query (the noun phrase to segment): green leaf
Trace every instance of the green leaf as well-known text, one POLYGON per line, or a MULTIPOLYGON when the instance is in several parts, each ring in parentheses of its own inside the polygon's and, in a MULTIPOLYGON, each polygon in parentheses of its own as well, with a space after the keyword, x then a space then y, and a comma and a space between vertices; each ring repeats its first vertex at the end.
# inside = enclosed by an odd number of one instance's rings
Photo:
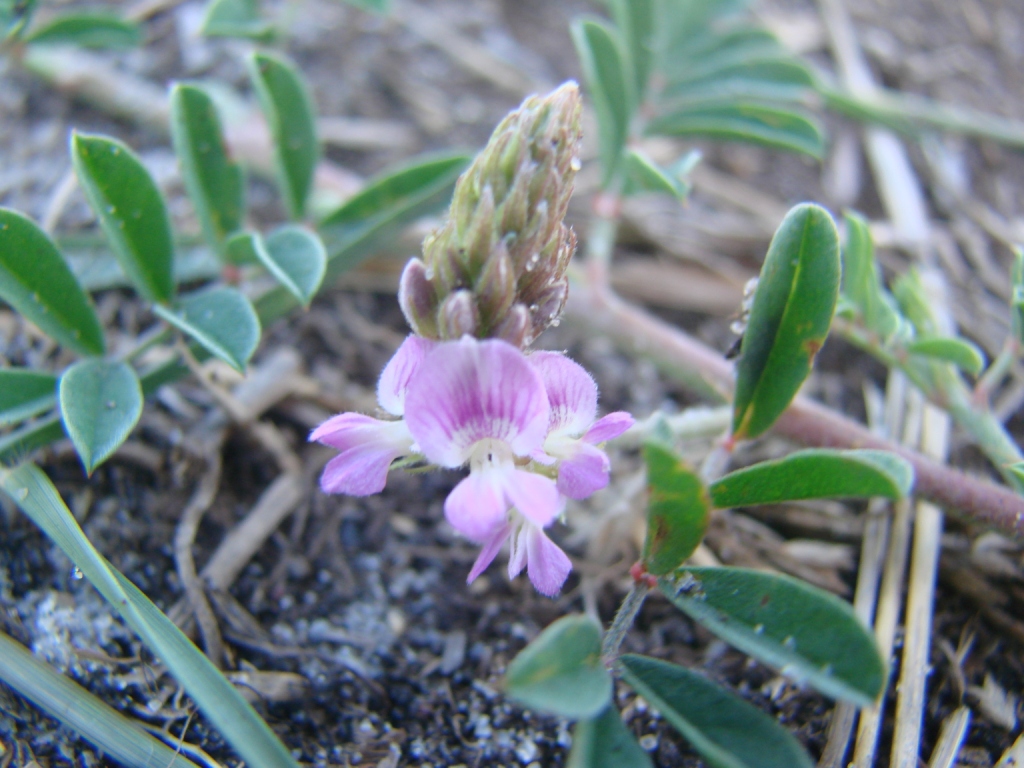
POLYGON ((614 705, 608 705, 600 715, 578 721, 573 731, 572 748, 566 764, 567 768, 653 768, 650 758, 640 747, 621 719, 620 715, 614 705))
POLYGON ((780 460, 763 462, 731 473, 712 483, 709 489, 714 507, 725 508, 817 498, 859 498, 880 497, 899 499, 908 496, 913 484, 913 467, 901 457, 885 451, 809 449, 792 453, 780 460))
POLYGON ((623 51, 623 44, 615 30, 600 20, 575 20, 572 25, 571 31, 585 80, 598 120, 601 165, 603 169, 603 186, 608 183, 619 167, 636 103, 636 97, 633 91, 633 74, 623 51))
POLYGON ((173 244, 169 220, 163 199, 153 180, 136 155, 124 144, 111 138, 77 133, 72 133, 72 161, 80 184, 103 229, 124 272, 143 296, 152 302, 167 303, 174 297, 173 264, 173 244))
POLYGON ((235 233, 224 241, 224 259, 226 263, 236 265, 245 265, 259 263, 259 256, 257 252, 257 240, 261 237, 258 233, 250 231, 243 231, 235 233))
POLYGON ((1014 250, 1014 265, 1012 269, 1012 287, 1010 303, 1011 317, 1011 331, 1014 337, 1020 344, 1024 344, 1024 248, 1017 246, 1014 250))
POLYGON ((795 738, 781 727, 774 719, 737 696, 695 672, 670 663, 638 655, 626 654, 620 660, 624 679, 671 723, 693 746, 713 768, 812 768, 814 763, 795 738))
POLYGON ((662 72, 669 83, 685 78, 699 76, 731 66, 785 55, 786 51, 771 32, 762 27, 746 23, 732 24, 724 30, 692 27, 697 33, 666 48, 663 53, 662 72))
POLYGON ((573 719, 593 717, 602 711, 610 701, 612 689, 611 677, 601 660, 601 629, 592 619, 581 615, 568 615, 552 623, 511 662, 505 678, 505 689, 509 696, 525 707, 573 719))
POLYGON ((261 17, 257 0, 211 0, 207 5, 201 28, 202 35, 210 37, 234 37, 261 40, 267 39, 273 33, 273 25, 261 17))
POLYGON ((877 334, 882 341, 889 339, 899 327, 900 317, 892 298, 884 289, 880 280, 868 223, 858 214, 847 212, 844 217, 847 225, 847 237, 843 255, 843 293, 857 308, 867 329, 877 334))
POLYGON ((893 294, 900 310, 913 326, 918 337, 929 337, 937 334, 937 324, 933 312, 928 291, 925 286, 920 273, 916 268, 911 268, 894 279, 892 286, 893 294))
POLYGON ((363 189, 322 220, 320 228, 329 252, 328 280, 357 265, 385 235, 393 232, 448 202, 455 180, 472 159, 462 152, 416 158, 407 166, 385 173, 370 180, 363 189))
POLYGON ((315 171, 320 155, 320 149, 315 129, 315 116, 313 104, 303 78, 293 65, 269 53, 254 53, 250 60, 250 74, 271 133, 281 189, 291 218, 296 220, 303 219, 307 199, 311 190, 315 171))
POLYGON ((137 47, 142 41, 142 31, 137 22, 124 19, 109 13, 86 12, 62 14, 43 25, 26 36, 26 42, 34 44, 70 44, 85 48, 111 49, 137 47))
POLYGON ((772 58, 724 66, 699 76, 692 74, 684 79, 675 80, 665 87, 661 98, 664 112, 666 103, 678 107, 694 102, 733 102, 745 100, 768 104, 772 101, 793 101, 803 97, 814 84, 813 78, 804 64, 798 60, 789 58, 772 58))
POLYGON ((0 42, 6 39, 17 38, 28 23, 34 11, 36 4, 35 0, 0 0, 0 42))
POLYGON ((37 415, 51 409, 56 403, 57 379, 52 374, 19 368, 0 368, 0 427, 6 427, 37 415))
POLYGON ((668 573, 685 561, 699 545, 706 531, 709 521, 710 502, 707 490, 698 475, 690 469, 673 450, 656 442, 648 442, 644 447, 644 457, 647 467, 649 497, 647 507, 647 535, 644 543, 643 560, 649 573, 659 576, 668 573))
POLYGON ((190 336, 212 354, 238 370, 243 372, 259 341, 261 331, 260 322, 252 305, 244 295, 234 288, 220 287, 201 291, 181 298, 176 308, 170 309, 160 306, 154 307, 154 312, 164 320, 190 336))
POLYGON ((719 140, 740 141, 799 152, 820 158, 824 150, 824 142, 820 129, 813 121, 796 111, 750 102, 738 102, 729 104, 687 107, 655 118, 646 126, 647 135, 686 136, 702 136, 719 140))
POLYGON ((755 437, 767 430, 788 406, 809 372, 814 358, 826 338, 837 300, 840 275, 838 236, 830 215, 817 205, 801 204, 790 211, 774 235, 762 269, 741 348, 733 410, 733 436, 738 439, 755 437))
POLYGON ((882 692, 887 674, 873 637, 856 616, 848 603, 831 594, 788 576, 738 568, 681 568, 672 576, 659 579, 660 590, 682 611, 730 644, 782 672, 799 683, 805 683, 834 698, 849 700, 861 706, 870 706, 882 692))
POLYGON ((57 342, 82 355, 102 355, 105 351, 103 332, 90 299, 83 291, 53 242, 34 222, 16 211, 0 208, 0 298, 57 342))
POLYGON ((213 725, 250 768, 298 768, 288 751, 230 682, 148 598, 114 568, 95 550, 47 476, 36 465, 24 464, 12 470, 0 469, 0 486, 15 504, 43 530, 49 539, 59 546, 84 575, 141 638, 178 681, 213 725))
POLYGON ((131 366, 124 362, 110 362, 95 359, 78 362, 67 370, 60 379, 59 390, 60 409, 65 428, 89 475, 125 441, 142 413, 143 397, 139 381, 131 366))
POLYGON ((70 679, 35 657, 35 655, 0 631, 0 680, 94 745, 116 762, 134 768, 196 768, 195 764, 145 731, 137 724, 70 679))
POLYGON ((206 240, 217 253, 221 252, 226 238, 240 228, 244 212, 244 181, 241 166, 230 159, 224 142, 221 125, 214 103, 204 90, 195 86, 178 84, 171 90, 171 131, 175 150, 181 167, 184 184, 198 215, 206 240))
POLYGON ((915 356, 920 356, 951 363, 974 376, 979 376, 985 365, 985 358, 983 352, 974 344, 964 339, 952 337, 930 336, 917 339, 908 343, 905 348, 908 353, 915 356))
POLYGON ((680 200, 684 199, 688 193, 690 187, 667 170, 660 167, 638 149, 628 149, 626 157, 626 183, 623 193, 627 195, 648 192, 669 194, 680 200))
POLYGON ((625 42, 625 49, 628 55, 630 68, 634 77, 634 89, 638 103, 642 102, 646 91, 652 64, 657 0, 614 0, 610 3, 615 24, 625 42))
POLYGON ((299 226, 286 226, 280 228, 265 239, 257 237, 253 241, 258 259, 277 280, 306 307, 319 288, 326 271, 327 257, 323 244, 317 235, 299 226))
POLYGON ((361 9, 371 11, 382 14, 386 14, 390 8, 390 0, 343 0, 348 4, 361 9))

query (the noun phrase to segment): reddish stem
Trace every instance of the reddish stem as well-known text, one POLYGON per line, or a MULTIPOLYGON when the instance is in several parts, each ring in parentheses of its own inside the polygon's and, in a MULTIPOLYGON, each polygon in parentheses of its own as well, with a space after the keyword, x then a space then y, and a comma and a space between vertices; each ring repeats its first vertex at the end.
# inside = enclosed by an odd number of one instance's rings
MULTIPOLYGON (((806 445, 836 448, 867 448, 891 451, 908 461, 915 470, 915 493, 943 507, 958 511, 974 521, 992 526, 1024 538, 1024 498, 1005 487, 972 477, 961 471, 934 461, 911 449, 873 435, 866 427, 807 398, 797 397, 773 428, 774 432, 806 445)), ((717 393, 727 400, 731 397, 735 380, 732 364, 721 355, 679 329, 624 301, 606 287, 576 283, 567 310, 638 354, 644 354, 678 374, 694 388, 717 393)))

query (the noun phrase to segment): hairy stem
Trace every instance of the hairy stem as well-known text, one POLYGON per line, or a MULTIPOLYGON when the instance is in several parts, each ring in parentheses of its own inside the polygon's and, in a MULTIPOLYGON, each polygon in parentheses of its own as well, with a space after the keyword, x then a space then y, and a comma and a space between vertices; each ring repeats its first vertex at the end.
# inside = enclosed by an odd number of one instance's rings
POLYGON ((620 647, 628 631, 631 627, 651 587, 644 581, 636 581, 622 602, 611 625, 605 635, 602 646, 602 659, 606 665, 611 665, 618 656, 620 647))

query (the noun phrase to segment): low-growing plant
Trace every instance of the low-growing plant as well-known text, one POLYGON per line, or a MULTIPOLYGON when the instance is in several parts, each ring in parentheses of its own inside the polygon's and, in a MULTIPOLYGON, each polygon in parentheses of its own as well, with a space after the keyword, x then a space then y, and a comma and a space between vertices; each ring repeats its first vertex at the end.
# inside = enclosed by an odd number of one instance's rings
MULTIPOLYGON (((71 163, 122 276, 151 314, 151 324, 129 349, 111 352, 91 298, 51 237, 24 214, 0 208, 0 298, 52 339, 70 363, 58 369, 0 368, 0 488, 54 540, 147 644, 249 766, 294 766, 296 761, 223 675, 164 614, 94 549, 31 452, 68 436, 89 475, 116 452, 137 424, 147 396, 213 357, 244 373, 267 323, 314 298, 320 287, 370 254, 379 243, 453 195, 447 217, 403 270, 398 299, 412 332, 381 373, 377 391, 382 418, 347 412, 330 418, 309 436, 338 450, 320 478, 324 492, 364 496, 383 490, 390 470, 470 469, 445 499, 444 514, 455 530, 482 548, 466 579, 477 579, 508 543, 510 579, 524 571, 540 594, 558 595, 573 564, 547 532, 568 505, 609 485, 611 461, 604 445, 635 425, 627 412, 598 416, 597 386, 587 370, 565 355, 531 349, 542 332, 560 320, 573 280, 601 312, 616 301, 605 283, 623 197, 659 192, 685 200, 694 152, 661 166, 641 151, 645 135, 737 140, 819 156, 825 144, 807 93, 842 98, 743 12, 744 2, 608 1, 611 19, 578 19, 572 31, 598 124, 601 188, 585 238, 587 270, 573 270, 576 235, 564 220, 580 159, 581 95, 573 82, 527 100, 500 124, 479 156, 433 155, 384 173, 344 204, 313 222, 309 200, 320 151, 308 88, 287 58, 261 50, 248 57, 249 73, 272 139, 277 184, 289 222, 264 233, 247 226, 244 170, 227 149, 215 100, 204 86, 182 82, 170 89, 170 133, 208 257, 207 267, 183 287, 180 253, 162 195, 136 154, 115 138, 77 133, 71 137, 71 163)), ((717 510, 806 499, 906 497, 924 468, 921 491, 1004 527, 1021 526, 1020 497, 937 469, 907 451, 813 448, 726 472, 733 451, 780 424, 834 324, 847 337, 908 377, 965 427, 1017 491, 1024 483, 1020 452, 988 409, 987 394, 1020 355, 1024 297, 1022 259, 1013 277, 1013 336, 988 369, 978 348, 942 329, 913 273, 883 288, 864 220, 848 214, 844 251, 832 215, 815 204, 793 207, 776 230, 747 309, 746 327, 734 372, 716 356, 713 371, 700 370, 700 354, 678 353, 689 373, 732 401, 730 424, 700 468, 686 464, 668 418, 638 424, 647 474, 646 535, 629 591, 607 631, 591 617, 569 615, 548 626, 508 667, 504 691, 521 705, 577 721, 568 764, 577 768, 651 765, 616 710, 614 677, 645 698, 711 765, 744 768, 812 765, 800 743, 768 716, 694 670, 619 650, 646 597, 655 589, 688 617, 756 659, 833 698, 868 707, 886 689, 887 663, 848 603, 796 579, 752 570, 688 565, 717 510), (972 390, 962 373, 980 377, 972 390)), ((138 26, 108 17, 64 17, 33 27, 32 3, 0 2, 0 29, 8 45, 137 43, 138 26)), ((274 30, 253 1, 213 0, 207 5, 204 33, 268 40, 274 30)), ((17 652, 0 642, 0 678, 51 712, 62 695, 92 707, 87 692, 17 673, 17 652)), ((168 765, 164 750, 144 759, 145 735, 133 734, 129 750, 86 732, 99 746, 127 763, 168 765)), ((104 709, 103 734, 126 726, 104 709)))

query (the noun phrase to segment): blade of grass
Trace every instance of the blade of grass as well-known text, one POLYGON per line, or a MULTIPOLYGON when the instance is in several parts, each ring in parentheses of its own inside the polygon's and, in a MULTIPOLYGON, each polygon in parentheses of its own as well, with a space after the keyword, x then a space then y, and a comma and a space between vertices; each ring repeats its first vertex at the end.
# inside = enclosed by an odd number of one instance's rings
POLYGON ((132 721, 76 683, 37 658, 25 648, 0 631, 0 680, 94 745, 115 761, 131 768, 196 768, 195 764, 142 729, 132 721))
POLYGON ((89 541, 50 480, 38 467, 29 463, 10 469, 0 470, 0 486, 18 507, 36 523, 53 542, 59 546, 97 589, 121 614, 185 689, 212 724, 251 768, 298 768, 288 751, 252 707, 210 661, 145 595, 108 563, 89 541))

